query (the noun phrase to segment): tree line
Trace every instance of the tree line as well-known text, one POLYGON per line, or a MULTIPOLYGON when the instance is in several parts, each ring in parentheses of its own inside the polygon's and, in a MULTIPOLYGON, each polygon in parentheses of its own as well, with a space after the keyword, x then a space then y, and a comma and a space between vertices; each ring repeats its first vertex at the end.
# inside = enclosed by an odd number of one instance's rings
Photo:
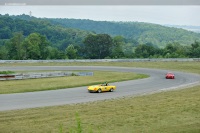
POLYGON ((172 43, 168 43, 164 48, 160 48, 153 44, 152 43, 138 44, 127 42, 125 38, 121 36, 117 36, 113 37, 107 34, 89 34, 83 39, 82 44, 84 45, 78 45, 74 43, 69 44, 62 49, 57 48, 52 46, 47 37, 38 33, 32 33, 25 37, 22 32, 16 32, 11 39, 7 39, 4 43, 6 44, 0 46, 0 59, 5 60, 25 60, 32 59, 36 60, 57 59, 106 59, 111 58, 109 59, 128 58, 200 58, 200 42, 196 41, 190 45, 186 46, 181 45, 181 44, 176 42, 172 43))

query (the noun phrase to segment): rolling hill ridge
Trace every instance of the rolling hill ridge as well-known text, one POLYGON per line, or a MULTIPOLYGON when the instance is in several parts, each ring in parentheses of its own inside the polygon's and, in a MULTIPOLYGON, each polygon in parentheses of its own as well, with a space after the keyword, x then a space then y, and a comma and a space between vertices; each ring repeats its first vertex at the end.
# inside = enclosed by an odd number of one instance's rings
MULTIPOLYGON (((24 20, 31 24, 31 23, 36 22, 40 22, 39 26, 43 23, 42 28, 36 26, 34 30, 40 33, 45 34, 50 41, 54 43, 61 42, 62 42, 63 38, 59 36, 59 30, 65 34, 75 34, 79 41, 85 36, 90 33, 103 34, 108 34, 112 36, 112 37, 117 36, 123 36, 128 42, 133 43, 137 43, 134 45, 140 44, 151 43, 161 48, 166 46, 166 44, 176 42, 181 44, 182 45, 188 45, 194 42, 195 41, 199 41, 200 39, 200 33, 197 33, 179 28, 169 27, 156 24, 147 23, 139 22, 122 22, 100 21, 96 21, 84 19, 77 19, 45 18, 41 18, 31 17, 27 15, 21 15, 17 16, 10 16, 11 18, 24 20), (47 29, 49 29, 51 34, 51 32, 55 32, 57 31, 58 38, 51 38, 52 35, 49 35, 49 32, 43 32, 49 30, 47 29), (44 29, 42 33, 41 31, 42 29, 44 29), (55 31, 52 30, 55 29, 55 31), (73 32, 75 33, 70 33, 73 32), (80 34, 81 31, 81 36, 80 34)), ((58 45, 62 45, 60 44, 55 44, 58 45)), ((79 44, 82 42, 78 42, 79 44)), ((70 35, 65 35, 68 36, 70 35)))

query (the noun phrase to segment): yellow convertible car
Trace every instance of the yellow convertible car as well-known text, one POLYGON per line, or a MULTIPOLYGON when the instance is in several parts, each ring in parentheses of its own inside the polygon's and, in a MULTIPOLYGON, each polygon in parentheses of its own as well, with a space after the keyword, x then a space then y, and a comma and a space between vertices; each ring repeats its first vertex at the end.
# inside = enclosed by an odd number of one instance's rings
POLYGON ((109 85, 108 83, 103 83, 105 84, 91 86, 88 87, 88 92, 98 92, 99 93, 107 91, 113 92, 116 88, 116 86, 109 85))

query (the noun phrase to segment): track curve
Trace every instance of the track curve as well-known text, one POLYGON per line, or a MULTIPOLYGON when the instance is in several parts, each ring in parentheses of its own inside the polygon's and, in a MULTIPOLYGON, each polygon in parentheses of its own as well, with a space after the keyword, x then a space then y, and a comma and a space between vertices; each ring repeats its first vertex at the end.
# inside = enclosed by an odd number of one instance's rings
POLYGON ((87 87, 80 87, 68 89, 64 89, 48 91, 32 92, 25 93, 7 94, 0 94, 0 111, 20 109, 40 107, 47 106, 64 105, 66 104, 81 103, 100 100, 110 99, 114 98, 127 96, 134 95, 146 94, 154 92, 182 87, 194 84, 199 83, 200 79, 200 75, 193 74, 180 72, 176 71, 170 71, 175 73, 176 78, 173 80, 165 80, 165 74, 169 70, 162 70, 142 68, 120 67, 96 66, 34 66, 36 67, 31 66, 29 67, 0 67, 0 71, 9 70, 13 71, 32 70, 92 70, 113 71, 128 72, 141 73, 150 75, 150 77, 145 79, 125 81, 112 83, 112 84, 117 86, 117 90, 111 93, 100 93, 102 94, 94 93, 87 93, 87 87))

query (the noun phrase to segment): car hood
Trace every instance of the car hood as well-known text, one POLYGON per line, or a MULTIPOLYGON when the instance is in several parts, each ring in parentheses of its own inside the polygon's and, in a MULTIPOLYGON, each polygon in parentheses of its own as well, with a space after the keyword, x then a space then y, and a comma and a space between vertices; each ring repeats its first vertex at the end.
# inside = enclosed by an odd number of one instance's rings
POLYGON ((92 85, 94 86, 90 86, 87 88, 92 88, 99 87, 99 85, 92 85))

